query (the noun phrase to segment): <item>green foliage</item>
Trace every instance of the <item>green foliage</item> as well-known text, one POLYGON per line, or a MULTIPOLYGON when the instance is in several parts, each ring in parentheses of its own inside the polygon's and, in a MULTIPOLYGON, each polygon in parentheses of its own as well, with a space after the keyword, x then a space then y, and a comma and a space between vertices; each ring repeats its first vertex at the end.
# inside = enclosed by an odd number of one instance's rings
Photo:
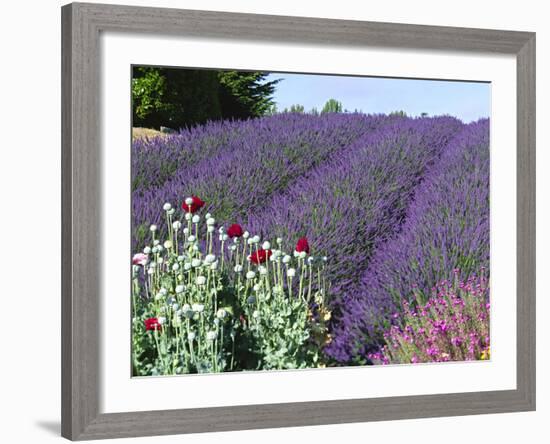
POLYGON ((276 104, 274 103, 272 103, 268 109, 265 114, 270 116, 274 115, 278 113, 278 109, 276 104))
POLYGON ((158 129, 162 126, 173 128, 187 127, 203 123, 208 120, 227 119, 243 119, 265 115, 273 111, 272 95, 279 80, 265 82, 266 74, 259 72, 247 72, 147 67, 134 67, 132 82, 133 116, 133 126, 139 126, 158 129))
POLYGON ((279 80, 265 82, 266 74, 259 72, 219 71, 218 76, 220 87, 220 101, 223 118, 241 118, 258 117, 269 113, 272 108, 273 102, 271 97, 279 80))
POLYGON ((322 113, 340 113, 344 110, 343 109, 342 103, 336 100, 331 98, 325 104, 321 112, 322 113))
POLYGON ((305 109, 303 105, 298 104, 294 104, 289 107, 291 108, 285 108, 283 112, 288 113, 296 113, 303 114, 305 113, 305 109))
POLYGON ((392 116, 407 117, 407 116, 406 112, 402 110, 397 110, 399 111, 394 111, 389 114, 392 116))

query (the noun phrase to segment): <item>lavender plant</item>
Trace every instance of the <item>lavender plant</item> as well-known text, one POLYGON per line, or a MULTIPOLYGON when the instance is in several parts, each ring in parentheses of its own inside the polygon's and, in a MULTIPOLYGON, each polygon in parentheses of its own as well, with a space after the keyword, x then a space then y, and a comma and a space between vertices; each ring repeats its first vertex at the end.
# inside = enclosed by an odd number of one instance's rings
POLYGON ((186 199, 183 205, 183 218, 177 218, 175 209, 168 203, 164 205, 167 234, 166 238, 159 238, 157 225, 150 226, 151 243, 133 257, 133 354, 134 375, 158 375, 230 371, 249 369, 281 369, 323 366, 319 341, 326 341, 329 312, 326 307, 328 285, 323 275, 325 264, 323 259, 309 255, 303 247, 304 240, 298 243, 292 256, 281 249, 282 239, 261 240, 259 236, 252 236, 235 223, 226 230, 223 226, 217 228, 215 219, 208 213, 202 219, 199 213, 205 202, 195 196, 186 199))
MULTIPOLYGON (((311 169, 337 155, 359 137, 387 121, 396 120, 396 117, 335 114, 319 116, 283 114, 234 124, 229 133, 224 135, 221 144, 210 140, 220 138, 217 126, 212 126, 212 134, 205 129, 195 148, 180 150, 190 155, 180 153, 171 161, 171 154, 176 148, 156 148, 152 151, 150 146, 140 155, 154 157, 159 149, 163 152, 163 161, 153 161, 157 166, 149 171, 145 166, 134 169, 133 178, 141 177, 139 186, 133 192, 132 206, 134 249, 142 248, 150 224, 158 225, 163 230, 157 208, 158 202, 177 202, 187 189, 192 189, 209 203, 207 210, 226 220, 234 220, 245 217, 248 213, 264 206, 269 197, 280 190, 288 189, 311 169), (157 186, 145 186, 144 183, 157 183, 156 176, 161 165, 171 165, 171 162, 178 162, 177 168, 170 174, 170 178, 157 186), (206 140, 215 145, 212 149, 203 149, 206 140)), ((180 135, 162 143, 178 145, 180 135)), ((182 143, 188 143, 189 136, 185 136, 182 143)), ((135 144, 135 148, 143 150, 144 146, 135 144)))
POLYGON ((481 267, 489 267, 489 124, 487 119, 466 126, 445 149, 441 158, 429 172, 416 190, 399 233, 378 246, 361 278, 359 284, 349 289, 344 299, 339 303, 338 316, 334 326, 334 339, 326 351, 332 357, 341 362, 363 362, 367 353, 379 343, 381 332, 387 328, 390 317, 401 305, 401 298, 410 301, 416 294, 428 298, 433 284, 449 277, 450 271, 458 267, 461 271, 461 278, 465 279, 481 267))
POLYGON ((307 172, 292 187, 272 196, 268 204, 249 215, 245 221, 251 229, 259 233, 271 233, 284 238, 306 236, 315 246, 317 254, 331 256, 327 268, 327 278, 333 283, 332 296, 338 299, 357 281, 369 262, 371 253, 377 245, 390 237, 400 226, 415 188, 423 176, 426 169, 435 162, 449 141, 463 125, 457 119, 444 117, 433 119, 396 119, 367 133, 348 146, 340 155, 307 172))

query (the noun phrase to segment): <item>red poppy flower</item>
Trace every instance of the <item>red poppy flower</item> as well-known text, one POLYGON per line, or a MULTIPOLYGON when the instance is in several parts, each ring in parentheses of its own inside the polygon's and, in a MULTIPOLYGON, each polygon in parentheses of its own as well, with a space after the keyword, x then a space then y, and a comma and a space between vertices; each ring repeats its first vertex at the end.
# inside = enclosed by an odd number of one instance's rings
POLYGON ((264 249, 253 252, 250 257, 250 261, 256 264, 260 264, 265 262, 269 259, 272 254, 272 250, 265 250, 264 249))
POLYGON ((151 317, 153 318, 149 318, 144 321, 145 323, 146 331, 151 331, 149 330, 155 331, 159 331, 162 329, 162 325, 159 323, 157 318, 155 317, 151 317))
POLYGON ((185 201, 182 205, 182 209, 187 212, 190 213, 194 213, 204 206, 205 202, 198 197, 197 196, 193 196, 191 197, 192 203, 188 205, 185 201))
POLYGON ((227 231, 228 236, 232 238, 236 237, 240 237, 243 235, 243 231, 242 227, 238 224, 234 224, 230 226, 227 231))
POLYGON ((308 254, 309 254, 310 250, 310 249, 307 238, 305 237, 303 237, 299 239, 296 245, 295 250, 298 252, 304 252, 308 254))

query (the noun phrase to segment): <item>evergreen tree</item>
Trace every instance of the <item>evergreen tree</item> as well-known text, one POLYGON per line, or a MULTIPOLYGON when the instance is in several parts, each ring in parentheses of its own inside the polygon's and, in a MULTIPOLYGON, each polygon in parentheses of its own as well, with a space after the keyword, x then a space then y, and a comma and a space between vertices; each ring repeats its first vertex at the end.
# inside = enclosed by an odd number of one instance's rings
POLYGON ((133 125, 159 129, 162 126, 178 128, 191 126, 213 120, 225 118, 243 119, 260 116, 269 113, 273 105, 272 95, 279 80, 265 81, 267 74, 259 72, 248 72, 146 67, 134 67, 132 81, 133 125))

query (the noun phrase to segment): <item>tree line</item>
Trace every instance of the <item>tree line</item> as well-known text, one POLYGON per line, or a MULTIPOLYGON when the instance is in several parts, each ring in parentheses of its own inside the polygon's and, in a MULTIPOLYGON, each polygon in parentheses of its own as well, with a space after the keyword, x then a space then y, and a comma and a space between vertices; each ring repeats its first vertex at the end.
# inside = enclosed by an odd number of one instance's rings
POLYGON ((135 66, 132 73, 132 93, 133 125, 158 129, 162 126, 176 129, 203 123, 209 120, 228 119, 242 119, 261 116, 267 113, 274 104, 272 97, 275 87, 279 80, 266 82, 267 73, 258 72, 227 71, 217 70, 166 68, 135 66))
MULTIPOLYGON (((175 129, 202 124, 209 120, 228 119, 246 119, 279 113, 273 99, 276 86, 281 79, 266 81, 268 73, 260 72, 170 68, 135 66, 132 73, 132 94, 133 126, 159 129, 162 126, 175 129)), ((342 103, 330 98, 319 112, 316 108, 306 112, 313 114, 344 112, 342 103)), ((285 109, 281 112, 306 113, 304 106, 297 104, 285 109)))

